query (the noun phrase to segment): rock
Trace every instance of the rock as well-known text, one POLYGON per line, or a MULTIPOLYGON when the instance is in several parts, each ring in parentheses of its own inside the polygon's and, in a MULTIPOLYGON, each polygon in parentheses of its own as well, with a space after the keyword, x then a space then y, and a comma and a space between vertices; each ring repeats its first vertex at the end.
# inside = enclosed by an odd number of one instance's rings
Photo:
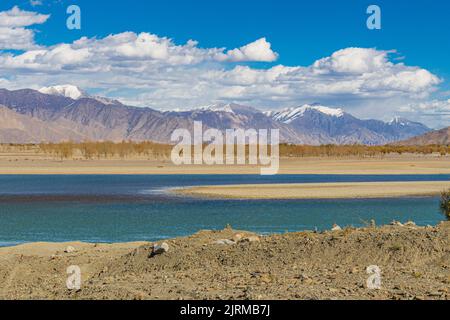
POLYGON ((350 274, 355 274, 359 272, 359 269, 357 267, 353 267, 350 271, 350 274))
POLYGON ((405 223, 404 226, 409 227, 416 227, 416 225, 413 221, 409 221, 405 223))
POLYGON ((261 239, 257 236, 249 236, 244 238, 240 241, 243 242, 259 242, 260 240, 261 239))
POLYGON ((65 250, 63 251, 66 253, 71 253, 76 252, 76 249, 72 246, 67 246, 65 250))
POLYGON ((238 234, 240 233, 236 234, 235 234, 232 239, 234 242, 238 242, 242 240, 243 237, 242 234, 238 234))
POLYGON ((399 222, 394 220, 394 221, 391 222, 392 227, 393 226, 397 226, 402 227, 405 226, 403 224, 399 222))
POLYGON ((163 254, 169 251, 169 245, 165 242, 164 242, 160 245, 155 244, 151 253, 150 256, 151 257, 158 255, 163 254))
POLYGON ((228 239, 222 239, 215 241, 214 244, 223 245, 232 245, 237 244, 233 241, 228 239))
POLYGON ((144 300, 146 296, 147 295, 143 292, 137 292, 136 294, 135 292, 133 299, 136 300, 144 300))
POLYGON ((341 231, 342 229, 339 225, 335 224, 334 224, 331 230, 332 231, 341 231))
POLYGON ((442 295, 442 293, 437 291, 433 291, 431 292, 430 293, 429 291, 428 296, 434 297, 438 297, 442 295))
POLYGON ((262 274, 260 277, 260 281, 264 283, 268 283, 272 282, 272 277, 270 275, 266 274, 262 274))

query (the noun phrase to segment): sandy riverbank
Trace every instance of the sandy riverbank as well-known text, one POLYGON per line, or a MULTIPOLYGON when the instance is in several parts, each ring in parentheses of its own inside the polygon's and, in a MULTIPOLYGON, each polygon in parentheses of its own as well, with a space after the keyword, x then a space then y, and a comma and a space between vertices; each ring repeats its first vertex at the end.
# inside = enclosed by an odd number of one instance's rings
POLYGON ((417 227, 412 224, 358 229, 348 228, 341 231, 329 231, 321 233, 305 232, 256 237, 250 233, 235 231, 229 228, 219 231, 203 231, 189 237, 167 240, 169 252, 149 258, 152 245, 148 243, 104 244, 69 243, 77 250, 68 254, 63 251, 69 244, 34 243, 8 248, 0 248, 0 299, 335 299, 450 299, 450 222, 445 222, 436 227, 417 227), (74 264, 81 268, 82 282, 81 291, 68 290, 66 286, 66 268, 74 264), (381 290, 371 290, 366 287, 367 274, 366 267, 376 264, 381 270, 381 290), (216 243, 223 239, 229 239, 228 244, 216 243), (246 240, 250 235, 251 241, 246 240))
MULTIPOLYGON (((0 174, 260 174, 260 168, 254 165, 236 166, 217 165, 212 166, 204 165, 192 165, 174 166, 169 159, 165 161, 128 159, 122 160, 66 160, 62 161, 38 158, 6 155, 0 158, 0 174)), ((280 159, 280 174, 450 174, 450 157, 412 156, 405 156, 378 158, 286 158, 280 159)))
POLYGON ((407 196, 421 196, 438 195, 443 191, 450 188, 450 181, 423 181, 418 182, 363 182, 341 183, 315 183, 293 184, 259 184, 237 185, 213 186, 204 186, 174 189, 173 192, 177 194, 200 197, 225 198, 246 199, 327 199, 360 198, 377 198, 407 196))

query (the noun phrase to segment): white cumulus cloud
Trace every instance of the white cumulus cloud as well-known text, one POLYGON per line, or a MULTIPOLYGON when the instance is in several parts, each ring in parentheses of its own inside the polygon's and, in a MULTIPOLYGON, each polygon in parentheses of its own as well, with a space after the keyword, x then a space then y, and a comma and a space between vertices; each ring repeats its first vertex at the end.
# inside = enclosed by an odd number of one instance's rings
POLYGON ((313 66, 316 71, 326 73, 334 72, 341 73, 352 73, 359 74, 377 71, 388 67, 392 67, 392 63, 388 62, 387 55, 388 51, 381 51, 370 48, 355 48, 353 47, 340 50, 335 52, 330 56, 316 61, 313 66))
MULTIPOLYGON (((51 46, 37 46, 33 40, 34 33, 25 26, 45 22, 49 16, 19 10, 15 7, 9 11, 0 12, 0 17, 9 17, 9 22, 0 26, 0 49, 26 49, 20 53, 0 52, 0 73, 3 79, 0 84, 12 89, 25 87, 38 88, 66 83, 74 84, 87 91, 94 90, 96 94, 102 94, 130 104, 146 106, 162 109, 188 109, 216 102, 239 102, 261 108, 279 108, 315 102, 346 106, 347 110, 358 116, 385 118, 397 114, 414 102, 417 107, 409 109, 411 114, 421 113, 417 103, 423 103, 430 107, 431 97, 442 81, 438 76, 421 67, 408 65, 390 58, 396 51, 353 47, 341 49, 307 65, 287 66, 279 64, 266 67, 250 66, 247 62, 275 62, 280 54, 273 51, 270 42, 263 38, 237 48, 202 48, 195 39, 179 45, 172 39, 145 32, 140 33, 124 32, 103 37, 83 37, 71 43, 61 43, 51 46)), ((437 123, 439 119, 428 116, 427 124, 437 123)))
POLYGON ((45 23, 49 17, 49 15, 45 15, 34 12, 26 11, 21 10, 18 6, 14 6, 11 10, 0 12, 0 50, 8 49, 15 50, 27 50, 36 47, 34 40, 34 31, 25 28, 33 25, 45 23))
POLYGON ((237 62, 248 61, 271 62, 275 61, 278 57, 278 54, 272 51, 270 43, 266 41, 266 38, 262 38, 239 48, 227 51, 226 57, 223 58, 226 59, 237 62))
POLYGON ((21 27, 25 27, 37 24, 42 24, 46 22, 49 17, 49 15, 40 14, 35 12, 21 10, 18 6, 14 6, 13 8, 7 11, 0 12, 0 27, 8 27, 12 28, 21 27))

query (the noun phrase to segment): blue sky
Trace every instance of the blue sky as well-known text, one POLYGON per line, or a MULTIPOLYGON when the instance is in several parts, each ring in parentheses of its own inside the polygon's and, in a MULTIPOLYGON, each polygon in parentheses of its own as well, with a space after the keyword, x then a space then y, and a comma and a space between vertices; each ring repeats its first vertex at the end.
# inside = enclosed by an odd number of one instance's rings
MULTIPOLYGON (((159 1, 130 0, 126 1, 86 0, 71 1, 61 0, 21 1, 1 0, 0 11, 7 11, 16 5, 22 11, 50 15, 44 23, 13 27, 32 30, 36 47, 29 46, 12 48, 3 47, 4 54, 12 52, 16 55, 42 47, 49 49, 62 44, 72 44, 82 37, 99 39, 129 31, 137 35, 144 33, 171 39, 170 47, 183 46, 191 39, 196 41, 196 48, 205 49, 224 48, 224 53, 262 39, 258 46, 270 51, 262 58, 242 54, 244 49, 231 57, 199 59, 196 63, 157 64, 153 61, 139 69, 149 77, 137 76, 141 79, 128 87, 118 80, 114 83, 100 77, 100 72, 88 82, 86 72, 87 64, 66 64, 59 69, 59 77, 55 75, 57 71, 41 69, 30 68, 20 76, 3 68, 5 87, 18 87, 17 81, 39 85, 54 85, 70 73, 74 83, 91 92, 107 95, 138 105, 146 105, 161 109, 193 107, 198 104, 231 100, 266 108, 281 108, 309 102, 319 102, 342 107, 358 115, 381 118, 403 115, 437 126, 445 125, 450 113, 449 93, 450 63, 449 19, 450 1, 424 1, 420 0, 372 1, 351 0, 333 1, 252 0, 244 1, 171 0, 159 1), (320 78, 315 71, 305 76, 305 70, 289 70, 281 72, 280 82, 247 81, 233 82, 230 77, 250 77, 249 72, 270 69, 277 66, 309 68, 319 59, 330 57, 347 48, 364 48, 386 53, 384 59, 397 66, 388 72, 383 65, 378 71, 370 67, 373 81, 364 84, 364 88, 325 91, 322 87, 331 83, 342 83, 342 87, 352 86, 347 69, 337 68, 333 61, 325 61, 318 71, 329 74, 320 78), (213 79, 214 87, 204 89, 206 93, 202 95, 200 85, 195 99, 188 97, 180 84, 183 80, 176 75, 188 73, 201 84, 205 73, 217 73, 224 71, 213 79), (407 92, 406 83, 392 83, 393 79, 413 69, 402 69, 401 65, 426 71, 440 80, 428 78, 408 79, 413 84, 425 81, 421 87, 407 92), (82 30, 68 30, 65 25, 66 9, 69 4, 78 4, 82 14, 82 30), (371 4, 378 4, 382 11, 382 30, 368 30, 366 26, 366 8, 371 4), (287 83, 304 79, 310 84, 310 78, 318 84, 309 90, 301 87, 304 81, 287 88, 287 83), (270 87, 274 94, 257 95, 270 87), (225 73, 240 67, 247 69, 231 74, 225 73), (151 73, 159 74, 158 79, 151 77, 151 73), (277 59, 272 59, 270 53, 276 54, 277 59), (385 79, 380 76, 381 72, 385 72, 385 79), (280 96, 284 92, 289 98, 280 96), (172 85, 173 90, 166 89, 172 85)), ((135 55, 132 62, 128 51, 126 59, 110 55, 99 63, 108 65, 108 61, 126 60, 128 65, 140 63, 144 57, 135 55)), ((118 77, 130 77, 137 69, 133 67, 125 72, 123 62, 119 72, 116 66, 110 71, 118 77)), ((357 52, 357 58, 377 59, 377 52, 357 52)), ((354 79, 361 82, 366 81, 360 72, 354 79)), ((348 50, 343 53, 348 56, 356 53, 348 50)), ((272 79, 272 75, 267 72, 263 77, 272 79)), ((85 46, 98 46, 91 42, 85 46)))
POLYGON ((149 32, 172 38, 178 43, 183 43, 190 39, 195 39, 204 47, 226 47, 233 48, 265 36, 273 43, 274 49, 280 53, 279 63, 287 65, 307 65, 342 48, 349 47, 374 47, 382 49, 396 49, 400 54, 405 56, 405 64, 418 65, 432 71, 446 76, 450 76, 450 64, 448 58, 450 51, 450 20, 448 16, 450 9, 450 2, 445 0, 428 1, 424 0, 369 1, 353 0, 331 1, 255 0, 232 0, 222 1, 200 0, 166 0, 162 1, 148 0, 130 0, 124 1, 94 0, 59 1, 43 0, 43 6, 31 6, 28 1, 17 1, 3 0, 0 6, 0 10, 6 10, 19 3, 22 9, 37 10, 43 13, 51 13, 52 17, 46 24, 39 28, 42 32, 37 34, 36 38, 39 43, 50 44, 73 41, 82 36, 95 37, 126 31, 149 32), (69 4, 78 4, 82 10, 82 31, 70 31, 65 26, 66 15, 65 10, 69 4), (366 8, 371 4, 378 4, 382 10, 382 31, 371 31, 366 28, 366 8))

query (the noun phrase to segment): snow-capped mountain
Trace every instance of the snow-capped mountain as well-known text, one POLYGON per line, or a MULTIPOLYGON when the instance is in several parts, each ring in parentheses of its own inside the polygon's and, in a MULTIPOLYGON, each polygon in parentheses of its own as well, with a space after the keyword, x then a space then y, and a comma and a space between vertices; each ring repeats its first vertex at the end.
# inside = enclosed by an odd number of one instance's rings
POLYGON ((100 96, 90 95, 78 87, 77 86, 66 84, 68 85, 59 85, 47 87, 44 87, 38 90, 40 93, 57 96, 65 97, 70 98, 74 100, 78 100, 83 98, 87 98, 94 99, 98 101, 107 105, 112 105, 121 104, 119 101, 100 96))
POLYGON ((395 116, 392 120, 388 122, 391 125, 399 125, 404 126, 409 124, 412 123, 412 122, 408 120, 401 117, 395 116))
POLYGON ((165 114, 172 116, 180 117, 194 121, 201 121, 205 128, 214 128, 224 131, 228 129, 280 129, 280 138, 284 141, 299 141, 301 140, 298 134, 293 129, 286 125, 268 117, 263 113, 255 108, 248 106, 241 105, 233 103, 221 104, 220 103, 185 111, 169 112, 165 112, 165 114))
POLYGON ((44 87, 38 90, 40 92, 44 94, 53 95, 71 98, 71 99, 76 100, 87 96, 87 94, 79 88, 77 86, 71 85, 55 85, 57 86, 44 87))
POLYGON ((232 107, 232 104, 211 104, 213 105, 203 106, 195 110, 204 111, 221 112, 234 113, 234 111, 232 107))
POLYGON ((400 117, 397 116, 392 119, 392 120, 388 122, 389 125, 394 126, 400 126, 398 127, 405 126, 410 126, 408 127, 415 126, 424 126, 420 123, 411 121, 407 119, 400 117))
POLYGON ((387 123, 379 120, 362 120, 357 118, 346 112, 341 108, 332 108, 316 104, 311 105, 304 105, 299 107, 286 109, 279 111, 273 111, 265 112, 266 115, 279 122, 290 125, 297 133, 305 135, 308 144, 365 144, 374 145, 383 144, 395 141, 407 139, 406 137, 411 137, 423 134, 431 130, 424 125, 404 119, 398 117, 387 123))
POLYGON ((215 112, 220 113, 241 114, 250 114, 261 113, 259 110, 253 107, 247 106, 242 105, 234 103, 217 103, 205 106, 204 106, 187 111, 188 112, 215 112))
POLYGON ((0 125, 0 143, 13 142, 20 143, 31 142, 73 140, 77 141, 88 140, 110 140, 114 141, 131 140, 139 141, 148 140, 159 142, 171 142, 170 138, 173 131, 179 128, 192 130, 194 121, 202 121, 204 129, 215 128, 224 132, 227 129, 279 129, 281 142, 316 145, 321 144, 382 144, 404 140, 430 131, 425 125, 397 117, 388 123, 377 120, 361 120, 345 112, 342 108, 338 109, 316 104, 264 113, 255 108, 232 103, 206 106, 187 111, 169 111, 163 112, 152 109, 127 106, 111 99, 91 96, 74 86, 56 86, 42 89, 38 91, 27 89, 12 91, 0 88, 0 107, 2 111, 0 125))
POLYGON ((289 124, 298 118, 303 116, 308 110, 314 110, 322 113, 329 116, 337 117, 341 117, 344 115, 344 111, 340 108, 337 109, 319 105, 316 104, 311 105, 307 105, 309 104, 298 107, 287 108, 279 111, 269 111, 263 112, 268 116, 274 119, 274 120, 289 124))

